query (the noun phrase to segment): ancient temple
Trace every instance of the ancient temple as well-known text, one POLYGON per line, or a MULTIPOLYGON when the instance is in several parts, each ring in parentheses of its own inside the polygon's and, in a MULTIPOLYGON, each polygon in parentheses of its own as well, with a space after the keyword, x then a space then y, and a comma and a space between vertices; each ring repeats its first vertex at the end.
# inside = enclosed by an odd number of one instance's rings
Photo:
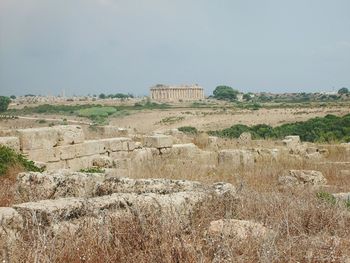
POLYGON ((204 92, 203 88, 197 85, 186 85, 176 86, 160 85, 160 84, 151 88, 151 99, 157 101, 173 102, 182 100, 183 101, 194 101, 204 99, 204 92))

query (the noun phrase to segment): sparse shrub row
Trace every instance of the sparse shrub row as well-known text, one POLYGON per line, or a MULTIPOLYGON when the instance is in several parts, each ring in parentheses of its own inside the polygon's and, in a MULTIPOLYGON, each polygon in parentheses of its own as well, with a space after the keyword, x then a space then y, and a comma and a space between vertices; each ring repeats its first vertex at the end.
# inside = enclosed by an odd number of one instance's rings
POLYGON ((12 149, 2 145, 0 145, 0 176, 1 176, 5 175, 9 168, 18 165, 24 168, 24 170, 28 171, 41 172, 43 171, 43 169, 36 166, 35 165, 33 161, 30 161, 26 159, 23 155, 19 154, 18 154, 13 150, 12 149))
POLYGON ((211 131, 208 134, 222 137, 233 138, 237 138, 244 132, 251 132, 253 139, 280 139, 288 135, 300 135, 301 140, 311 142, 350 142, 350 113, 341 117, 330 115, 323 117, 316 117, 304 122, 299 122, 284 124, 277 127, 273 127, 265 124, 261 124, 253 126, 248 126, 240 124, 234 125, 231 127, 223 130, 211 131))
POLYGON ((198 132, 198 131, 195 127, 189 126, 182 126, 184 127, 179 127, 178 130, 187 134, 197 134, 198 132))
POLYGON ((80 172, 87 173, 104 173, 105 171, 105 170, 99 167, 89 167, 91 168, 81 169, 80 172))

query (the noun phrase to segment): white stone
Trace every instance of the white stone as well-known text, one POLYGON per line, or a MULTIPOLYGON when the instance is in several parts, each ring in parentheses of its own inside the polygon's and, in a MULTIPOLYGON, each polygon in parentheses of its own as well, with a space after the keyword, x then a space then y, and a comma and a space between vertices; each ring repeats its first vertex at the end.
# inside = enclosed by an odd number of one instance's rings
POLYGON ((320 171, 308 170, 288 170, 290 171, 286 171, 284 175, 279 177, 279 183, 283 185, 307 185, 312 186, 323 185, 327 183, 326 179, 320 171))
POLYGON ((170 136, 164 135, 155 135, 151 136, 145 136, 143 139, 143 143, 145 147, 158 148, 165 148, 172 147, 173 143, 172 139, 170 136))

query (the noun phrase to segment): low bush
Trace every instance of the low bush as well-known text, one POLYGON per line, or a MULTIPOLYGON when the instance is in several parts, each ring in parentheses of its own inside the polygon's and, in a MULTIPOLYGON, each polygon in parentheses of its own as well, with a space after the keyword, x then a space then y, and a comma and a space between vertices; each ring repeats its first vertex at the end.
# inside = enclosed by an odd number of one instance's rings
POLYGON ((97 167, 90 167, 92 168, 81 169, 80 172, 89 173, 104 173, 105 171, 104 169, 97 167))
POLYGON ((327 115, 324 117, 318 117, 307 120, 309 121, 291 123, 280 125, 282 126, 273 127, 263 124, 253 126, 249 126, 238 124, 226 129, 217 131, 210 131, 209 134, 221 137, 234 138, 238 138, 242 132, 251 132, 253 139, 266 139, 270 138, 275 139, 281 139, 288 135, 299 135, 302 141, 315 142, 350 142, 350 114, 348 114, 340 117, 332 115, 327 115))
POLYGON ((195 127, 189 126, 182 126, 184 127, 179 127, 178 130, 185 133, 190 134, 197 134, 198 132, 198 131, 195 127))
POLYGON ((22 155, 17 153, 13 150, 12 149, 5 146, 0 145, 0 176, 4 176, 10 167, 19 166, 23 168, 23 169, 27 171, 41 172, 44 170, 43 169, 36 166, 35 165, 33 161, 28 160, 22 155))

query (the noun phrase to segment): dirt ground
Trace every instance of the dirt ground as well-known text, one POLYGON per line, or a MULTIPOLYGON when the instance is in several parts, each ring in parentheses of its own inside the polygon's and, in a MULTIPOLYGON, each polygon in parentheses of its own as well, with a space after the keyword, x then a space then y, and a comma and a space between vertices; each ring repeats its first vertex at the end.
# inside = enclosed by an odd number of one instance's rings
POLYGON ((300 121, 304 121, 314 117, 321 117, 328 114, 343 115, 350 112, 350 108, 338 107, 332 108, 322 108, 302 109, 298 108, 278 109, 241 110, 206 109, 190 109, 186 110, 182 109, 154 110, 144 111, 129 115, 124 117, 111 119, 110 124, 121 127, 134 128, 140 132, 148 132, 167 129, 176 128, 183 126, 193 126, 202 131, 215 130, 227 128, 235 124, 243 124, 247 125, 266 124, 274 126, 286 123, 300 121), (167 122, 166 118, 173 117, 174 122, 167 122))
MULTIPOLYGON (((321 117, 328 114, 343 115, 350 112, 350 107, 336 106, 335 107, 311 108, 288 108, 249 110, 229 109, 219 108, 215 109, 211 108, 174 108, 158 110, 129 111, 130 115, 109 118, 109 124, 124 128, 136 129, 137 132, 146 133, 181 127, 182 126, 193 126, 202 131, 215 130, 227 128, 235 124, 243 124, 247 125, 266 124, 274 126, 297 121, 304 121, 316 117, 321 117)), ((10 129, 40 127, 48 126, 50 123, 61 124, 65 118, 68 124, 73 124, 88 125, 91 121, 87 119, 73 116, 36 114, 31 116, 26 116, 23 118, 11 120, 0 120, 0 129, 10 129), (39 120, 47 120, 44 122, 39 120)))

